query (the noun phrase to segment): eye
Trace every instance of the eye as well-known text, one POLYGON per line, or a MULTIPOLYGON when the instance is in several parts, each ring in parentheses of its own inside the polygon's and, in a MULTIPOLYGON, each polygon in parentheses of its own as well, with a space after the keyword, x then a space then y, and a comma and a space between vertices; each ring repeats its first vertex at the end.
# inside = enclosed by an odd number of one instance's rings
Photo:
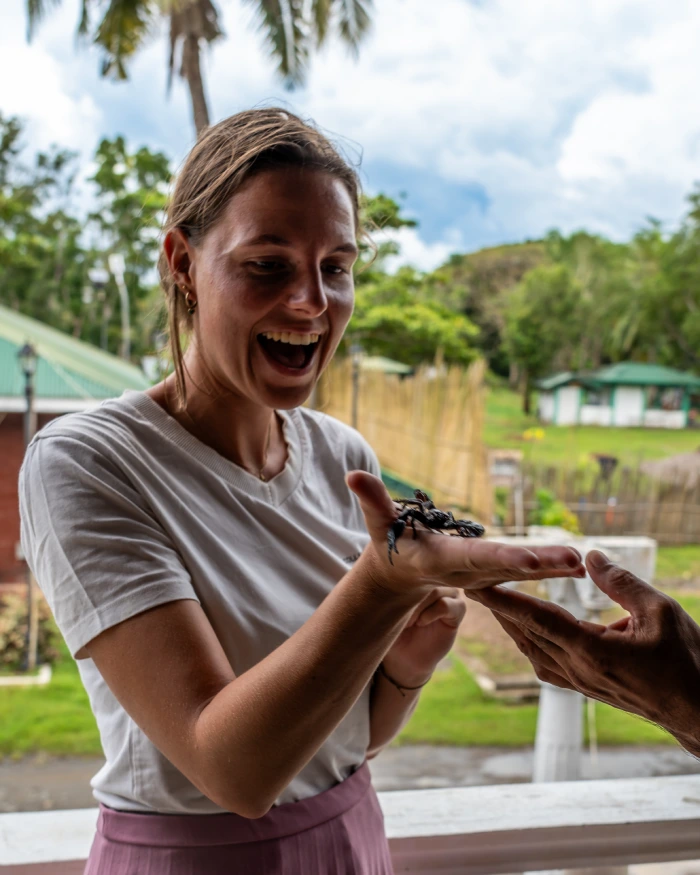
POLYGON ((338 276, 344 274, 348 272, 345 267, 337 264, 326 264, 323 268, 325 272, 332 274, 330 275, 338 276))
POLYGON ((268 260, 257 260, 249 262, 249 264, 259 271, 267 273, 285 269, 285 265, 282 261, 268 260))
POLYGON ((277 281, 288 276, 290 270, 290 266, 286 261, 278 259, 263 259, 251 260, 247 262, 247 266, 252 276, 262 280, 267 279, 277 281))

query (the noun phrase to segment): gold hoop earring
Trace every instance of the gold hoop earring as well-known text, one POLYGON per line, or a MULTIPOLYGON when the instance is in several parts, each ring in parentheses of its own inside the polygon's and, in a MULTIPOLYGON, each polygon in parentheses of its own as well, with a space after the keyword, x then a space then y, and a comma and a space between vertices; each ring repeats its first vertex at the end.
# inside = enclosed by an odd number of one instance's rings
POLYGON ((185 299, 188 309, 188 314, 193 315, 198 303, 196 299, 190 299, 190 292, 188 291, 185 295, 185 299))

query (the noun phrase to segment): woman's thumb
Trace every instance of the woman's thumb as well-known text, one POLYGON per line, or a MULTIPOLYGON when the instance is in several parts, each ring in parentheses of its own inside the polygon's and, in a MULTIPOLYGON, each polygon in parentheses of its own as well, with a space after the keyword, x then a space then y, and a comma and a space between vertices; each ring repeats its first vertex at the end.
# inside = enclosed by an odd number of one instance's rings
POLYGON ((388 528, 396 517, 396 508, 381 479, 365 471, 357 470, 348 473, 345 479, 349 488, 357 497, 364 515, 369 532, 373 538, 385 539, 388 528))

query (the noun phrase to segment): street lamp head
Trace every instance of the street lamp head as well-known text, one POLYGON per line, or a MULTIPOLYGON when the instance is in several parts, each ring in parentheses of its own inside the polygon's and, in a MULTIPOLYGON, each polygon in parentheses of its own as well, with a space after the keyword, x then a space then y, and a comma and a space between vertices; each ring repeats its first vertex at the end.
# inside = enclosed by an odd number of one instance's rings
POLYGON ((108 264, 110 272, 117 278, 121 278, 122 280, 126 269, 125 260, 122 254, 118 253, 113 253, 108 256, 108 264))
POLYGON ((36 369, 38 357, 34 347, 28 342, 18 351, 17 355, 21 368, 25 376, 29 377, 34 375, 36 369))
POLYGON ((109 281, 109 273, 103 268, 98 267, 88 270, 88 277, 94 289, 99 290, 104 289, 107 285, 109 281))

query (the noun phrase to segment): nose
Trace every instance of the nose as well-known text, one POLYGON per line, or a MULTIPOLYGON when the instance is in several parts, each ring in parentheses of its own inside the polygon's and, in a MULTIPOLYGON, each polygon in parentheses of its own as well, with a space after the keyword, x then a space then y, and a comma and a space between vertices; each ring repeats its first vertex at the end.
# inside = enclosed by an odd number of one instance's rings
POLYGON ((299 273, 287 298, 287 306, 296 312, 311 317, 319 316, 327 310, 328 300, 324 287, 323 275, 320 269, 315 268, 299 273))

